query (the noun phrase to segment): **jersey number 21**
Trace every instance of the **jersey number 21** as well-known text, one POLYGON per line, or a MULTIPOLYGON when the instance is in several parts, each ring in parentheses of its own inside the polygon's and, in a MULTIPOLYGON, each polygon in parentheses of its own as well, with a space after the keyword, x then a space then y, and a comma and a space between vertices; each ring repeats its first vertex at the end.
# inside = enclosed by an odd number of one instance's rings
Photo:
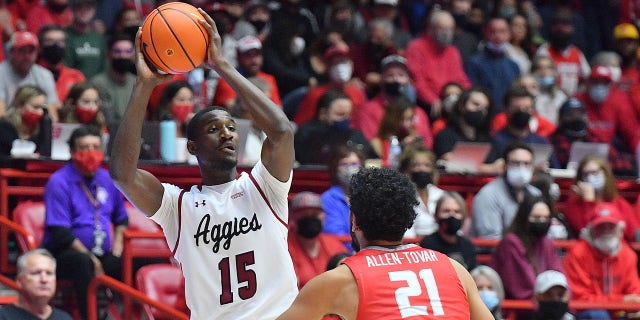
POLYGON ((431 269, 421 269, 418 274, 412 271, 404 271, 388 272, 390 281, 401 281, 406 282, 407 286, 396 289, 395 294, 396 299, 400 312, 402 318, 425 315, 429 315, 426 305, 410 305, 409 297, 421 296, 423 292, 421 284, 418 277, 422 280, 426 289, 431 310, 435 316, 444 315, 444 310, 440 299, 438 290, 433 273, 431 269))

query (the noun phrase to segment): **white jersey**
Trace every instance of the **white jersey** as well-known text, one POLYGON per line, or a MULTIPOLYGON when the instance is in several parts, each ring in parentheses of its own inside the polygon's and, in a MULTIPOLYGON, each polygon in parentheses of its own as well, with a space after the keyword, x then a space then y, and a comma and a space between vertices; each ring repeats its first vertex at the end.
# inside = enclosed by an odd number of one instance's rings
POLYGON ((292 177, 285 183, 280 182, 269 173, 262 163, 258 162, 249 175, 243 172, 238 179, 221 185, 193 187, 187 192, 171 184, 164 184, 164 193, 161 207, 151 218, 162 226, 169 246, 180 263, 185 277, 185 297, 193 319, 274 319, 290 306, 297 294, 297 282, 291 258, 288 252, 287 239, 288 204, 287 197, 292 177))

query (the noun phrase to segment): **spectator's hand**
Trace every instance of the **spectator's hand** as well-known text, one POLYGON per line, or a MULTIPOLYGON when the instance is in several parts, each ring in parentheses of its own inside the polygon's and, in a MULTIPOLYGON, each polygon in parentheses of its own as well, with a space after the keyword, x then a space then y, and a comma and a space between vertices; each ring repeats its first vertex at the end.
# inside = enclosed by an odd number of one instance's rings
POLYGON ((102 35, 106 33, 106 29, 107 29, 105 24, 103 21, 98 19, 93 22, 93 30, 102 35))
POLYGON ((113 245, 112 246, 112 252, 111 252, 114 256, 119 257, 122 255, 123 249, 123 243, 120 241, 114 241, 113 245))
POLYGON ((94 275, 96 276, 103 275, 104 273, 104 272, 101 262, 98 257, 92 254, 91 257, 92 260, 94 264, 94 275))
POLYGON ((583 199, 585 201, 594 201, 595 199, 595 190, 591 184, 583 181, 578 181, 575 185, 571 186, 571 190, 579 197, 583 199))
POLYGON ((442 101, 438 99, 439 100, 436 100, 431 103, 430 114, 430 115, 432 119, 436 119, 440 117, 443 105, 442 106, 442 101))
POLYGON ((373 86, 377 86, 382 82, 380 73, 376 72, 370 72, 366 74, 365 79, 366 85, 370 87, 373 86))

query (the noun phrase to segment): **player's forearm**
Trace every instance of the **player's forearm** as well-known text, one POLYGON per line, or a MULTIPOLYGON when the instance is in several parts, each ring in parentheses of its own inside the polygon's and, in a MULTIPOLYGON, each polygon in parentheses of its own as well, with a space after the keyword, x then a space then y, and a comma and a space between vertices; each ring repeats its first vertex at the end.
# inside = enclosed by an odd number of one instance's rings
POLYGON ((142 125, 145 115, 147 102, 150 96, 154 86, 148 83, 142 82, 137 82, 132 92, 130 100, 114 140, 111 154, 110 173, 113 180, 120 186, 130 184, 134 178, 140 151, 142 125))

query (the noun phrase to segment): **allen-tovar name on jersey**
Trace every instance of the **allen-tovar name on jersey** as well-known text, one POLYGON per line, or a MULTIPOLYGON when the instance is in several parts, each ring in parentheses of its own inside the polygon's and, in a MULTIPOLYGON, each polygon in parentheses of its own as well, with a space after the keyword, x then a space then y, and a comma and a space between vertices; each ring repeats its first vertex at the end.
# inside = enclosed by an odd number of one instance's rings
POLYGON ((412 264, 415 263, 421 263, 438 261, 438 259, 434 252, 430 250, 421 250, 419 251, 397 252, 384 253, 378 255, 366 256, 367 264, 368 267, 373 267, 394 265, 406 263, 412 264))

